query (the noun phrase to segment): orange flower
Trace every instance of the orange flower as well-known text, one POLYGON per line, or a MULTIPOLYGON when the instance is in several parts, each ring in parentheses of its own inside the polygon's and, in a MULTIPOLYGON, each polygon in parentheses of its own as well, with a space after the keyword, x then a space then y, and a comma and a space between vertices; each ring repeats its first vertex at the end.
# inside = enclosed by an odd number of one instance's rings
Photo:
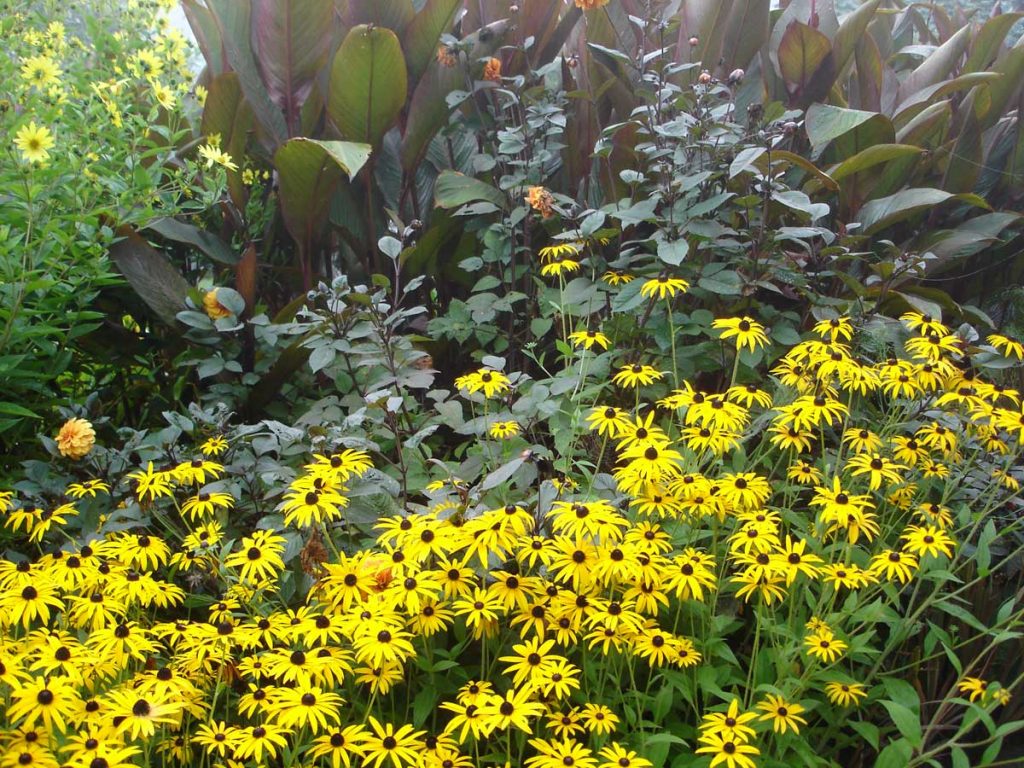
POLYGON ((554 199, 550 191, 541 186, 529 187, 528 193, 525 198, 528 204, 545 218, 550 218, 553 214, 554 199))
POLYGON ((446 68, 454 68, 458 62, 457 56, 454 50, 445 45, 440 45, 437 51, 436 58, 439 64, 446 68))
POLYGON ((81 459, 91 451, 95 443, 95 432, 91 423, 85 419, 73 418, 65 423, 58 432, 56 440, 60 454, 74 460, 81 459))
POLYGON ((232 313, 217 300, 217 289, 212 289, 204 295, 203 303, 207 314, 211 320, 216 320, 222 318, 229 317, 232 313))
POLYGON ((610 0, 575 0, 576 7, 586 11, 591 10, 605 6, 610 0))
POLYGON ((501 77, 501 62, 499 59, 491 57, 486 63, 483 72, 483 79, 486 81, 499 82, 501 77))

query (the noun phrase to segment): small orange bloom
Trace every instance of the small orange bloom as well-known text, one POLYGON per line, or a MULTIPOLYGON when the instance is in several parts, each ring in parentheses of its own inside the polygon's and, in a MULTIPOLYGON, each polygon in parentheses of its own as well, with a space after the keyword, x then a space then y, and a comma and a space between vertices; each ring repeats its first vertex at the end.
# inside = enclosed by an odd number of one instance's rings
POLYGON ((550 191, 541 186, 529 187, 528 193, 525 199, 532 209, 536 210, 545 218, 550 218, 554 213, 554 199, 550 191))
POLYGON ((486 81, 499 82, 501 77, 501 62, 499 59, 491 57, 486 63, 483 72, 483 79, 486 81))

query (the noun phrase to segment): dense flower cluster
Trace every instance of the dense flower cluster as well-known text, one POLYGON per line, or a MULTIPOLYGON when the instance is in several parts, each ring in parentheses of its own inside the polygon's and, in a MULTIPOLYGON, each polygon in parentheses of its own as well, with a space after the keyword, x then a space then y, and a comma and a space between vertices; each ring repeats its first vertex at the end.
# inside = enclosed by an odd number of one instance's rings
MULTIPOLYGON (((622 680, 674 686, 695 705, 692 754, 731 768, 751 768, 772 743, 767 734, 797 734, 831 711, 866 705, 872 696, 870 640, 844 605, 845 596, 897 599, 902 585, 949 567, 972 520, 955 489, 980 484, 992 498, 1017 490, 1015 463, 1024 431, 1018 392, 988 383, 956 364, 961 348, 937 320, 905 315, 907 356, 870 363, 856 356, 847 319, 823 322, 775 364, 776 390, 734 383, 721 394, 682 384, 650 409, 595 405, 585 421, 600 440, 614 444, 616 492, 599 494, 565 480, 547 505, 511 500, 500 506, 473 505, 459 482, 432 482, 421 508, 379 520, 374 541, 337 551, 332 532, 345 519, 347 485, 371 469, 370 456, 359 449, 314 456, 281 496, 282 530, 254 530, 236 539, 227 533, 227 515, 245 503, 217 485, 231 470, 217 460, 230 446, 219 435, 201 444, 199 457, 158 470, 150 463, 118 478, 93 478, 71 484, 60 503, 40 507, 9 492, 0 495, 4 528, 36 544, 59 540, 84 504, 131 503, 178 514, 168 530, 87 528, 41 557, 0 564, 0 686, 5 706, 2 765, 75 765, 186 764, 264 765, 301 756, 304 764, 447 768, 474 765, 483 748, 521 755, 527 768, 649 768, 643 742, 629 734, 642 720, 622 680), (727 658, 711 639, 725 607, 747 604, 794 662, 769 685, 696 698, 690 674, 727 658), (313 580, 299 604, 285 602, 280 587, 289 574, 288 536, 303 532, 334 551, 302 560, 313 580), (721 460, 743 444, 748 451, 745 468, 721 460)), ((467 395, 512 397, 513 379, 485 367, 456 382, 467 395)), ((763 344, 765 329, 749 317, 716 323, 725 341, 751 350, 763 344)), ((1009 702, 1007 688, 964 674, 955 691, 986 707, 1009 702)), ((613 377, 622 388, 643 388, 664 375, 649 365, 627 365, 613 377)), ((498 421, 489 428, 497 439, 517 434, 516 421, 498 421)))

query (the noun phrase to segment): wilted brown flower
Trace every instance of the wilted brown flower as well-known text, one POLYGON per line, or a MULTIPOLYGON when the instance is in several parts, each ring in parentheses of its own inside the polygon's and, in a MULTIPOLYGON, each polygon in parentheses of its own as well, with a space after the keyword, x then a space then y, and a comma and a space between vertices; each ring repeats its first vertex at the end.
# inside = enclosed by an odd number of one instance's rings
POLYGON ((457 63, 457 57, 454 51, 446 45, 442 45, 438 48, 436 57, 439 64, 444 67, 449 68, 455 67, 457 63))
POLYGON ((529 187, 528 193, 525 199, 532 209, 536 210, 545 218, 551 217, 554 213, 553 209, 554 199, 550 191, 541 186, 529 187))
POLYGON ((95 432, 91 423, 85 419, 71 418, 61 427, 56 438, 58 449, 63 456, 75 460, 82 458, 90 452, 95 444, 95 432))
POLYGON ((501 77, 501 61, 498 59, 493 57, 488 59, 484 67, 483 74, 483 79, 486 81, 499 82, 501 77))

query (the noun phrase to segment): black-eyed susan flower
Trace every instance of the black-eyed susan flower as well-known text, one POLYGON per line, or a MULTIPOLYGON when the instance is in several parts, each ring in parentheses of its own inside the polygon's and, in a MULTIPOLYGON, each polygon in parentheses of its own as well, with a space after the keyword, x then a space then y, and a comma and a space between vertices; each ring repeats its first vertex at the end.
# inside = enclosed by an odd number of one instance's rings
POLYGON ((834 681, 826 684, 824 689, 827 697, 833 703, 843 707, 852 706, 857 706, 861 700, 867 696, 867 689, 865 685, 859 683, 834 681))
POLYGON ((487 399, 505 393, 510 389, 511 383, 508 377, 499 371, 486 368, 482 368, 457 378, 455 384, 457 388, 466 390, 470 395, 481 391, 487 399))
POLYGON ((311 758, 323 758, 333 768, 351 768, 353 758, 363 756, 363 741, 366 733, 363 727, 359 725, 349 725, 344 727, 331 730, 315 739, 308 753, 311 758))
POLYGON ((904 550, 916 556, 921 557, 927 555, 952 557, 955 542, 942 527, 934 526, 920 526, 912 525, 907 527, 901 538, 905 539, 904 550))
POLYGON ((585 703, 579 711, 582 723, 589 732, 600 735, 610 734, 615 731, 619 723, 619 719, 610 708, 603 704, 585 703))
POLYGON ((836 340, 847 341, 853 339, 853 327, 851 321, 848 317, 841 316, 822 320, 815 324, 812 330, 823 338, 827 338, 834 343, 836 340))
POLYGON ((765 327, 752 318, 745 316, 738 318, 723 318, 714 320, 711 327, 722 332, 719 337, 724 340, 733 339, 736 349, 740 350, 746 347, 752 352, 759 348, 769 345, 769 340, 765 332, 765 327))
POLYGON ((609 285, 614 286, 630 283, 636 277, 624 272, 616 270, 609 270, 602 274, 601 279, 609 285))
POLYGON ((1009 358, 1013 357, 1024 362, 1024 344, 1003 334, 992 334, 987 337, 988 342, 1001 354, 1005 357, 1009 358))
POLYGON ((784 733, 788 730, 799 733, 799 724, 807 725, 807 721, 799 715, 806 711, 803 706, 796 702, 787 701, 784 697, 771 694, 767 694, 764 700, 758 703, 757 708, 763 712, 758 720, 771 722, 773 731, 777 733, 784 733))
POLYGON ((560 740, 556 741, 536 739, 530 739, 529 743, 536 750, 537 754, 527 759, 524 764, 526 768, 597 768, 597 761, 593 756, 593 752, 586 746, 574 740, 560 740))
POLYGON ((695 754, 705 754, 712 755, 710 768, 723 764, 728 768, 754 768, 756 764, 752 757, 760 754, 760 750, 753 745, 713 732, 705 732, 698 739, 700 746, 694 750, 695 754))
POLYGON ((805 648, 809 656, 830 664, 840 658, 848 647, 847 643, 836 637, 830 630, 822 629, 805 637, 804 642, 805 648))
POLYGON ((672 278, 665 275, 661 275, 644 282, 640 289, 641 295, 646 298, 665 299, 670 299, 681 293, 686 293, 689 289, 690 285, 686 280, 679 278, 672 278))
POLYGON ((971 677, 964 677, 957 685, 958 692, 968 695, 969 701, 973 702, 984 698, 988 691, 989 683, 981 678, 971 677))
POLYGON ((932 317, 931 315, 913 311, 902 314, 899 319, 905 323, 909 329, 923 335, 930 333, 941 335, 948 334, 949 330, 941 321, 932 317))
POLYGON ((603 761, 597 768, 652 768, 652 763, 635 752, 624 747, 617 742, 611 741, 598 752, 603 761))
POLYGON ((635 363, 623 366, 612 378, 613 383, 621 387, 629 389, 648 385, 662 378, 664 374, 651 365, 635 363))
POLYGON ((220 435, 215 435, 210 437, 199 446, 199 450, 206 456, 218 457, 228 450, 229 444, 226 438, 220 435))
MULTIPOLYGON (((72 483, 68 485, 67 492, 68 496, 75 499, 80 499, 87 496, 94 498, 100 493, 109 494, 111 487, 108 482, 98 479, 92 479, 77 483, 72 483)), ((0 511, 3 511, 1 506, 0 511)))
POLYGON ((391 723, 378 721, 372 714, 369 718, 369 727, 364 736, 362 745, 364 764, 373 768, 381 768, 388 764, 394 768, 409 768, 417 764, 418 754, 423 748, 421 737, 424 732, 415 730, 411 724, 404 724, 397 728, 391 723))
POLYGON ((287 732, 279 726, 269 723, 242 728, 237 733, 234 754, 235 759, 244 761, 253 760, 258 763, 262 763, 266 760, 273 760, 278 755, 280 750, 287 747, 287 732))
POLYGON ((869 569, 872 573, 880 578, 884 578, 890 581, 898 581, 903 584, 911 580, 918 566, 917 557, 910 553, 890 549, 886 549, 873 557, 870 563, 869 569))
POLYGON ((610 345, 610 339, 603 333, 599 331, 589 330, 579 330, 569 334, 568 339, 574 346, 589 350, 596 346, 607 351, 610 345))
POLYGON ((493 422, 488 428, 488 433, 492 438, 506 440, 519 434, 521 430, 520 426, 516 420, 502 420, 493 422))

